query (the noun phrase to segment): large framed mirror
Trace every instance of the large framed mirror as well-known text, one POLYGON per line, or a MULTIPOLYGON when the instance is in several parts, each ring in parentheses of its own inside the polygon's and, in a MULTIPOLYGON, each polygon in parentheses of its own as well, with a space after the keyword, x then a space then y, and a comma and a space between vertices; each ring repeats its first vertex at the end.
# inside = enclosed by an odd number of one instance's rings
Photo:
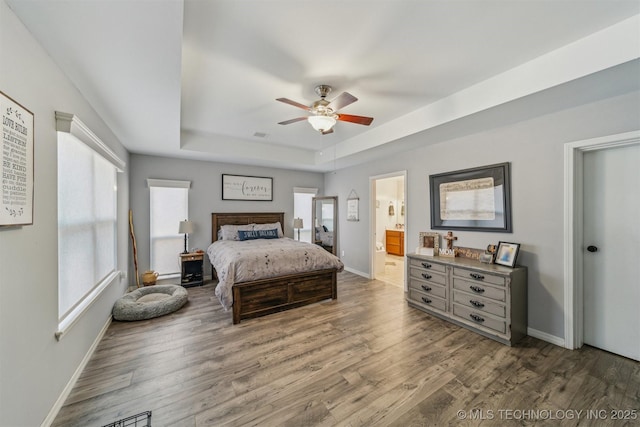
POLYGON ((329 197, 314 197, 312 200, 312 210, 313 238, 313 242, 321 246, 328 251, 335 255, 337 252, 337 197, 331 196, 329 197))

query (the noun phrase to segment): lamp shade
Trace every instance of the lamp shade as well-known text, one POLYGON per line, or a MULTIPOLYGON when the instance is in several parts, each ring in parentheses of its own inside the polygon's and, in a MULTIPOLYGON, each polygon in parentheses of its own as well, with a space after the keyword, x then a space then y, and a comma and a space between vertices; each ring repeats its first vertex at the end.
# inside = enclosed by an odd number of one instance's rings
POLYGON ((179 225, 179 229, 178 233, 182 234, 183 233, 188 234, 193 232, 194 228, 193 229, 193 224, 191 221, 185 220, 186 221, 181 221, 179 225))
POLYGON ((311 125, 316 131, 325 132, 329 130, 334 126, 336 122, 335 118, 331 116, 318 115, 308 117, 308 121, 311 125))
POLYGON ((303 219, 301 218, 295 218, 293 221, 293 228, 295 229, 299 229, 304 227, 303 224, 303 219))

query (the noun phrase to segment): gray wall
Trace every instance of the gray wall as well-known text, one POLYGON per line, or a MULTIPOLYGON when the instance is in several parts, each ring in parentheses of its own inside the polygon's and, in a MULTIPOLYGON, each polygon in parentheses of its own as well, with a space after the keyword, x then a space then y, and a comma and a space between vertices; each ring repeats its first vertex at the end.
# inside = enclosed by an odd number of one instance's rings
MULTIPOLYGON (((162 157, 132 154, 131 159, 130 204, 133 214, 138 254, 139 273, 149 269, 150 258, 149 237, 149 189, 147 185, 148 178, 192 181, 189 193, 189 219, 194 222, 195 232, 189 236, 189 248, 199 248, 205 250, 211 242, 211 212, 245 212, 249 211, 266 212, 285 212, 284 230, 287 237, 294 237, 292 226, 293 216, 293 187, 307 187, 318 188, 321 195, 324 185, 322 173, 307 172, 191 160, 182 160, 162 157), (236 201, 222 200, 222 174, 273 177, 273 201, 236 201)), ((209 275, 211 270, 205 255, 205 274, 209 275)))
MULTIPOLYGON (((487 244, 502 241, 522 243, 518 263, 529 267, 529 327, 560 338, 564 337, 563 298, 563 143, 640 129, 640 93, 633 93, 546 115, 506 126, 492 128, 491 123, 486 123, 487 130, 442 143, 427 146, 326 175, 325 192, 329 195, 339 195, 339 248, 344 252, 343 261, 348 269, 370 273, 369 246, 371 200, 369 193, 369 177, 402 170, 407 170, 407 210, 405 238, 408 252, 414 252, 418 244, 418 232, 430 230, 430 218, 428 176, 432 174, 504 162, 511 162, 513 233, 456 232, 458 246, 486 248, 487 244), (353 188, 360 197, 360 222, 347 222, 345 209, 346 198, 353 188)), ((418 134, 408 138, 418 141, 429 141, 429 135, 418 134)))
MULTIPOLYGON (((54 337, 58 325, 57 240, 57 138, 54 116, 56 110, 75 114, 123 160, 128 162, 128 154, 102 120, 28 32, 4 1, 0 1, 0 89, 34 113, 34 224, 29 226, 0 228, 0 426, 36 426, 41 424, 54 405, 109 318, 114 301, 121 296, 126 288, 125 281, 109 286, 81 318, 58 343, 54 337)), ((128 209, 128 171, 118 176, 118 269, 126 271, 128 263, 127 213, 128 209)))

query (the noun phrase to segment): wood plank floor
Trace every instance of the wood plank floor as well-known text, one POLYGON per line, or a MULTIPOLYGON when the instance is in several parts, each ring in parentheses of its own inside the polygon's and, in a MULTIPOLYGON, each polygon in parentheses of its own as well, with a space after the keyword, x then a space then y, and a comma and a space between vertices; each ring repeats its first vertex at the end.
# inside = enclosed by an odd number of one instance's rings
POLYGON ((526 425, 613 426, 640 425, 640 363, 589 347, 574 352, 528 337, 513 349, 407 306, 401 288, 345 272, 339 274, 338 299, 231 325, 231 313, 224 312, 213 294, 214 284, 189 289, 189 304, 174 314, 142 322, 113 322, 57 417, 54 426, 101 426, 144 411, 152 411, 151 426, 366 426, 526 425))

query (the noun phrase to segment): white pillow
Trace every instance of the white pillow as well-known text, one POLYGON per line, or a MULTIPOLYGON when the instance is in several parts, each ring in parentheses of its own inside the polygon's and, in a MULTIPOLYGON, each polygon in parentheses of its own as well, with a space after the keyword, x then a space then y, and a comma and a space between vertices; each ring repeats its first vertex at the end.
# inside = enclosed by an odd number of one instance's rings
POLYGON ((327 232, 323 231, 319 233, 318 232, 319 238, 319 239, 324 246, 333 246, 333 232, 327 232))
POLYGON ((278 233, 278 237, 281 238, 284 236, 282 229, 281 223, 279 222, 275 222, 277 223, 257 224, 253 224, 254 226, 253 230, 265 230, 276 229, 278 233))
POLYGON ((219 235, 223 236, 221 240, 232 240, 239 241, 240 239, 238 233, 239 230, 245 231, 249 231, 253 230, 254 224, 248 224, 246 225, 225 225, 221 226, 219 235))

